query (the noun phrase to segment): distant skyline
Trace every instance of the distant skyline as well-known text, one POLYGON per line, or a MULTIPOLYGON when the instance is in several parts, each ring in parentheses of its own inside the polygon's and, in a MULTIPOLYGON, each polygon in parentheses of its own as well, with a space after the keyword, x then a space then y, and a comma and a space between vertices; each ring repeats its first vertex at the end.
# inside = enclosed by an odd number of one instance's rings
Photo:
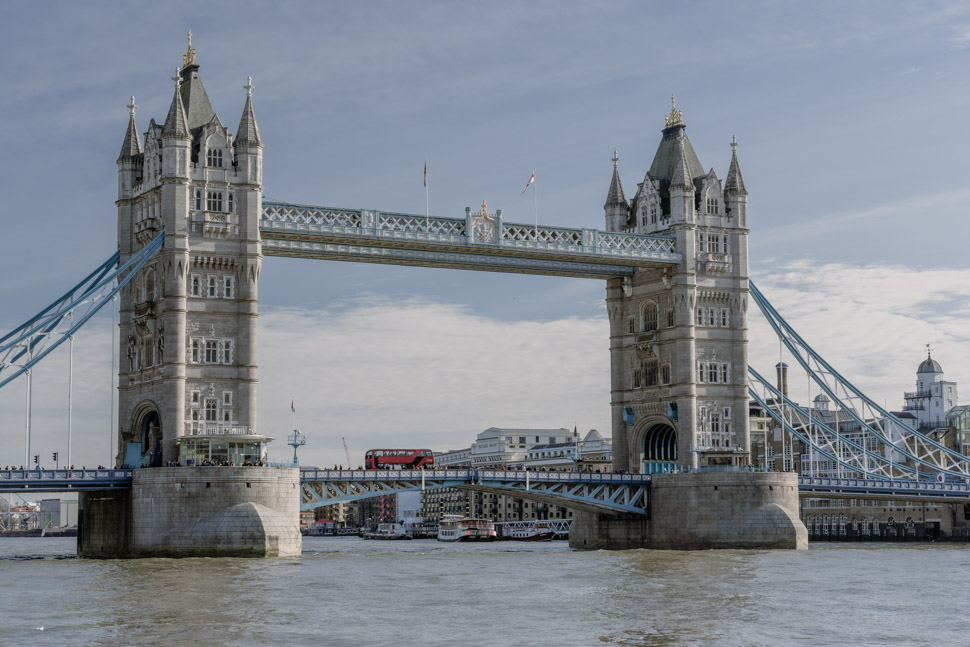
MULTIPOLYGON (((424 164, 427 158, 431 214, 456 218, 485 199, 511 222, 533 222, 533 195, 521 191, 535 168, 540 223, 601 229, 615 148, 627 197, 649 168, 674 93, 700 162, 725 177, 733 134, 749 198, 751 277, 774 304, 825 357, 878 401, 898 410, 930 342, 947 375, 970 389, 966 236, 970 127, 970 7, 954 2, 761 3, 562 2, 465 4, 441 2, 242 3, 172 2, 160 7, 102 2, 13 4, 5 8, 0 53, 12 64, 0 100, 4 242, 0 263, 0 331, 8 331, 47 304, 116 248, 116 164, 133 94, 139 131, 164 118, 190 28, 204 86, 221 121, 235 132, 250 74, 264 149, 265 196, 291 202, 418 213, 425 211, 424 164)), ((609 362, 604 283, 597 281, 267 258, 260 283, 260 431, 276 437, 271 454, 282 459, 293 421, 310 439, 301 454, 306 464, 344 463, 341 435, 357 456, 378 445, 462 447, 487 426, 595 428, 609 435, 609 362)), ((103 315, 79 334, 75 353, 74 463, 108 462, 110 318, 103 315)), ((66 454, 66 351, 57 351, 35 374, 33 444, 47 465, 54 449, 66 454)), ((0 390, 0 465, 23 460, 24 390, 20 380, 0 390)), ((764 373, 777 361, 777 344, 757 314, 750 314, 750 361, 764 373)))

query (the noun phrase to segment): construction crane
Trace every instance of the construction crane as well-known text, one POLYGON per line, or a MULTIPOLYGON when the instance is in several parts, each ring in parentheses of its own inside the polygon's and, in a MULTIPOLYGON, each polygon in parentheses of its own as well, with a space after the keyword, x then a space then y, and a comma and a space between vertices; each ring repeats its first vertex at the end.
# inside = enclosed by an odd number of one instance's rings
POLYGON ((341 437, 342 440, 346 458, 347 462, 347 469, 353 469, 352 466, 349 450, 344 436, 341 437))

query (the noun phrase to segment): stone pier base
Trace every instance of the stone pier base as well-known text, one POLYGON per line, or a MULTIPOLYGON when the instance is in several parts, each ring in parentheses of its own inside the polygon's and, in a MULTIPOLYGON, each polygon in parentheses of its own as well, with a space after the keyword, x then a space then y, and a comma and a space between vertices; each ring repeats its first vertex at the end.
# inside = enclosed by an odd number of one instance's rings
POLYGON ((807 530, 799 518, 797 474, 788 473, 713 472, 704 473, 655 475, 651 484, 649 518, 610 515, 581 512, 575 516, 570 532, 570 547, 589 549, 622 549, 641 548, 687 550, 716 549, 807 549, 807 530))
POLYGON ((135 470, 131 492, 94 492, 80 494, 78 546, 78 556, 96 558, 217 556, 258 557, 299 555, 302 549, 302 537, 299 530, 300 485, 298 469, 259 467, 172 467, 135 470))

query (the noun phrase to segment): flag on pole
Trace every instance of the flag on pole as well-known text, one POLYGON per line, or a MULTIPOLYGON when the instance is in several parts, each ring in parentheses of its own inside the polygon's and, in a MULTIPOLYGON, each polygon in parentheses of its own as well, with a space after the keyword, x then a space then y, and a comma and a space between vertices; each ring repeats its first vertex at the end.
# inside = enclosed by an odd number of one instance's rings
POLYGON ((293 399, 291 399, 291 412, 295 413, 295 400, 293 399))
POLYGON ((530 178, 522 192, 523 195, 534 182, 535 180, 535 173, 534 170, 530 178))
POLYGON ((424 169, 424 187, 427 187, 427 160, 425 160, 424 169))

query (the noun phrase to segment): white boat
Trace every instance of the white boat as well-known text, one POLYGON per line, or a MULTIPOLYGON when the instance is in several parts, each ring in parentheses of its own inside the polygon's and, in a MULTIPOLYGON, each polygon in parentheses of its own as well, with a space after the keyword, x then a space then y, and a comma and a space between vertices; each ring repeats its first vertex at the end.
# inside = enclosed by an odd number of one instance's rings
POLYGON ((501 538, 506 539, 520 541, 552 541, 556 534, 554 529, 550 523, 546 521, 537 520, 535 521, 509 522, 503 525, 501 538))
POLYGON ((487 519, 445 517, 439 523, 437 540, 450 542, 455 541, 467 542, 474 541, 493 541, 496 536, 496 531, 493 523, 487 519))
POLYGON ((362 538, 367 539, 394 540, 409 540, 413 538, 408 535, 403 524, 395 523, 379 523, 377 528, 373 531, 363 533, 362 538))

